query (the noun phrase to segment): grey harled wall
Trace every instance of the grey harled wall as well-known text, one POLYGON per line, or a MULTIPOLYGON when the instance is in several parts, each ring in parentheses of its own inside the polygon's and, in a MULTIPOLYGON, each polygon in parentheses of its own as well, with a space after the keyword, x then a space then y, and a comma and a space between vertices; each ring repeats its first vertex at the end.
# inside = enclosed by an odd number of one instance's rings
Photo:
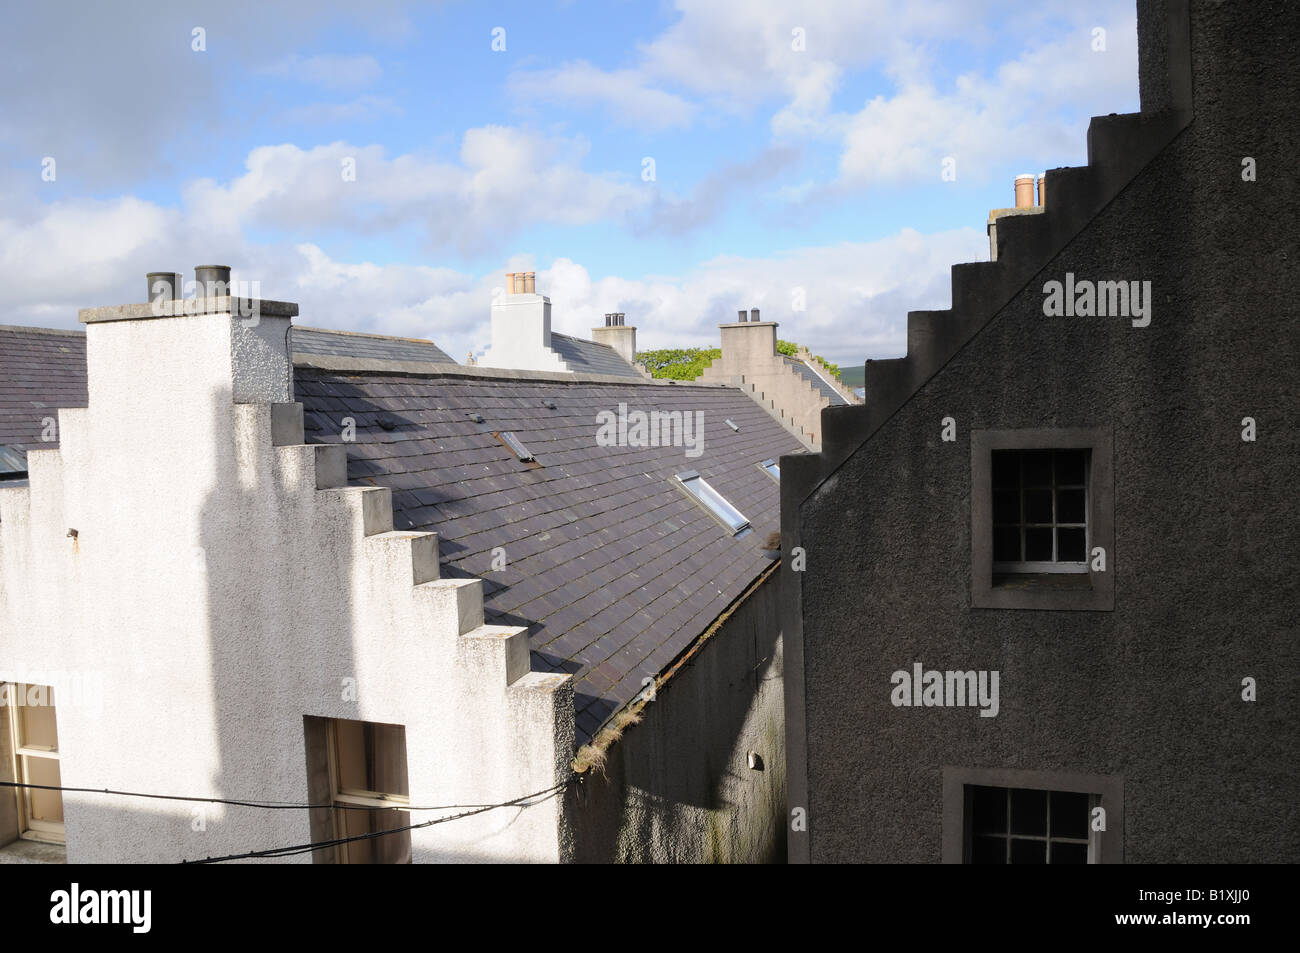
MULTIPOLYGON (((1124 780, 1125 862, 1300 861, 1295 805, 1300 789, 1300 649, 1296 472, 1300 413, 1300 212, 1294 163, 1300 95, 1300 3, 1193 3, 1191 29, 1195 119, 1109 207, 799 507, 797 532, 809 555, 801 596, 812 860, 939 861, 943 765, 1113 775, 1124 780), (970 436, 972 428, 1093 427, 1114 428, 1115 608, 1110 613, 970 609, 970 436), (938 669, 995 669, 1001 671, 1001 713, 981 719, 976 709, 896 708, 889 703, 890 673, 918 661, 938 669), (1121 318, 1045 318, 1041 285, 1069 270, 1080 278, 1152 280, 1155 303, 1151 326, 1137 329, 1121 318), (941 418, 952 415, 958 422, 957 443, 940 442, 941 418), (1259 701, 1240 700, 1242 677, 1258 679, 1259 701), (1259 181, 1241 181, 1241 157, 1257 159, 1259 181), (1244 416, 1258 420, 1258 442, 1240 440, 1244 416)), ((1167 95, 1144 64, 1143 97, 1148 109, 1167 95)))
POLYGON ((776 622, 779 587, 774 575, 742 602, 692 660, 661 688, 658 699, 644 709, 644 721, 631 727, 610 750, 604 776, 596 771, 568 792, 568 811, 574 830, 577 862, 739 863, 785 862, 785 772, 781 644, 776 622), (762 771, 747 767, 747 752, 756 751, 764 761, 762 771))

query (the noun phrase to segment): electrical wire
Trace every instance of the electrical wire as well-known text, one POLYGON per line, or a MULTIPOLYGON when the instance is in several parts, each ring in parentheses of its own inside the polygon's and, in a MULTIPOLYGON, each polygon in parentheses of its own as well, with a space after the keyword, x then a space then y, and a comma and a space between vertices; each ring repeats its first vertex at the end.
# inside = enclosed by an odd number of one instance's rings
MULTIPOLYGON (((438 811, 472 809, 490 809, 511 804, 456 804, 433 806, 387 805, 383 806, 355 805, 331 802, 323 803, 275 801, 188 796, 179 796, 83 787, 70 787, 30 784, 0 780, 0 787, 79 793, 104 794, 148 799, 217 804, 272 810, 290 810, 337 809, 379 811, 399 809, 410 812, 419 811, 438 811)), ((538 795, 526 795, 525 799, 538 795)))
POLYGON ((376 838, 420 829, 475 815, 500 808, 516 806, 531 807, 533 803, 522 803, 537 798, 539 803, 556 795, 578 778, 572 775, 564 781, 544 790, 499 804, 483 806, 458 814, 379 832, 374 832, 329 840, 267 849, 192 861, 181 861, 185 864, 209 864, 240 860, 293 856, 348 843, 376 838))

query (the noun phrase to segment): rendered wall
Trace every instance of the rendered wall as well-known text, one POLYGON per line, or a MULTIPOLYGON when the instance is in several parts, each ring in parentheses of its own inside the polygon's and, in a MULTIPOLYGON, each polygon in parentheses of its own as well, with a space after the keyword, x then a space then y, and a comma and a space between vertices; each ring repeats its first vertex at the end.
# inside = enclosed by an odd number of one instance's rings
POLYGON ((775 322, 738 322, 720 325, 722 357, 712 363, 698 379, 704 382, 724 382, 733 384, 751 396, 772 415, 812 446, 819 446, 821 438, 821 411, 830 401, 786 364, 776 350, 777 338, 775 322))
MULTIPOLYGON (((1298 373, 1300 365, 1300 195, 1293 172, 1300 84, 1294 52, 1300 42, 1300 7, 1293 3, 1191 3, 1196 118, 1086 229, 799 507, 799 540, 809 554, 801 579, 803 690, 806 707, 811 859, 818 861, 939 861, 944 765, 1089 773, 1123 778, 1125 862, 1295 862, 1300 859, 1300 828, 1292 822, 1300 789, 1300 669, 1295 472, 1300 455, 1298 373), (1115 488, 1114 611, 1064 612, 971 609, 970 433, 975 428, 1082 427, 1113 427, 1115 488), (1001 713, 982 719, 974 708, 897 708, 890 705, 890 673, 920 660, 928 668, 1001 670, 1001 713), (1150 327, 1136 328, 1123 318, 1045 318, 1041 285, 1070 271, 1090 279, 1151 280, 1155 304, 1150 327), (956 443, 941 442, 941 420, 950 415, 958 422, 956 443), (1242 678, 1258 680, 1258 701, 1242 701, 1242 678), (1242 158, 1256 159, 1258 182, 1242 181, 1242 158), (1258 440, 1242 441, 1242 418, 1258 421, 1258 440)), ((1144 103, 1158 70, 1143 62, 1144 103)), ((1147 18, 1140 35, 1164 29, 1147 18)))
POLYGON ((594 769, 568 794, 568 811, 574 822, 575 859, 585 862, 762 863, 785 861, 785 776, 781 641, 776 622, 777 578, 773 575, 758 587, 644 709, 642 722, 631 727, 609 751, 604 773, 594 769), (747 754, 752 751, 761 757, 761 769, 749 768, 747 754))
MULTIPOLYGON (((289 374, 283 346, 288 318, 264 315, 254 331, 226 313, 88 323, 89 408, 59 412, 60 447, 29 453, 30 487, 0 488, 0 680, 37 681, 55 686, 63 785, 191 796, 308 801, 303 715, 405 724, 411 803, 419 806, 496 803, 550 787, 567 776, 573 734, 571 689, 565 677, 530 673, 524 630, 484 625, 478 580, 438 580, 436 537, 394 531, 388 490, 345 486, 342 448, 301 445, 301 408, 231 400, 287 401, 289 374)), ((69 792, 64 797, 69 862, 170 862, 309 842, 308 812, 208 806, 69 792)), ((503 810, 414 831, 414 860, 561 860, 572 848, 557 797, 535 807, 503 810)), ((415 813, 416 823, 452 812, 415 813)))

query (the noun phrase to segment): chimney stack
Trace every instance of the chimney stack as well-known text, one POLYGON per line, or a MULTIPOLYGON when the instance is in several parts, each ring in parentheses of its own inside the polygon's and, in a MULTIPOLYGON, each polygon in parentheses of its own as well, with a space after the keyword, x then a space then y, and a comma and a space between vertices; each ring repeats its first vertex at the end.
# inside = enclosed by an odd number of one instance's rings
POLYGON ((480 366, 490 367, 565 372, 570 369, 551 348, 551 301, 535 292, 535 272, 506 273, 506 293, 494 299, 491 306, 491 344, 479 362, 480 366))
POLYGON ((636 330, 634 326, 630 327, 625 325, 625 312, 605 313, 605 327, 592 328, 592 341, 609 346, 631 365, 635 363, 636 348, 635 344, 636 330))

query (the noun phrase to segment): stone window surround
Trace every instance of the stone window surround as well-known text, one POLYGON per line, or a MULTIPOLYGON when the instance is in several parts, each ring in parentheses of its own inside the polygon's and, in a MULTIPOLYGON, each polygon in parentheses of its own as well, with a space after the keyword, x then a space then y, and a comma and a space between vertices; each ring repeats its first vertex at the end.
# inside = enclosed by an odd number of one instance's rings
POLYGON ((1096 844, 1093 863, 1114 864, 1123 863, 1124 828, 1122 776, 1052 771, 944 766, 942 770, 942 863, 964 864, 965 848, 966 786, 983 786, 1032 789, 1083 793, 1095 796, 1104 810, 1107 828, 1105 832, 1095 832, 1096 844))
POLYGON ((1108 426, 1078 428, 976 429, 971 432, 971 607, 977 609, 1016 609, 1112 611, 1114 607, 1114 490, 1112 429, 1108 426), (1076 449, 1089 448, 1088 503, 1089 547, 1103 547, 1106 555, 1106 571, 1088 571, 1088 588, 1052 587, 1025 589, 993 586, 992 475, 992 451, 997 450, 1076 449))

